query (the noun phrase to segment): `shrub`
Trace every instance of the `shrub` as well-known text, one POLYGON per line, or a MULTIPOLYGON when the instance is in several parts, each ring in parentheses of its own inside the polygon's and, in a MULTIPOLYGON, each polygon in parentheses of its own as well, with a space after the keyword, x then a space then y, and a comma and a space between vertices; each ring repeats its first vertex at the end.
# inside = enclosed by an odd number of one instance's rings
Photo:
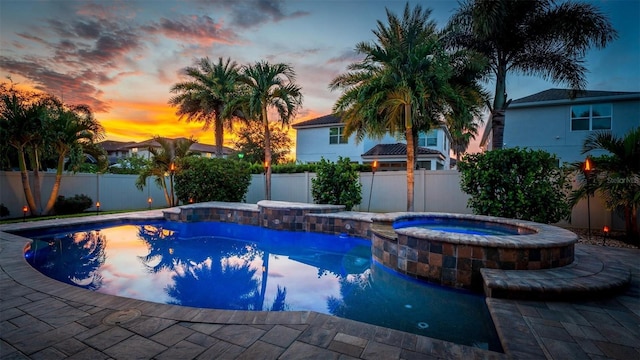
POLYGON ((0 205, 0 217, 5 217, 10 215, 10 212, 8 208, 2 203, 0 205))
POLYGON ((175 193, 180 201, 187 204, 191 199, 195 202, 214 201, 239 202, 244 201, 251 181, 251 176, 248 163, 233 160, 213 158, 213 159, 195 156, 184 158, 180 165, 181 170, 175 175, 174 179, 175 193))
POLYGON ((336 204, 345 205, 347 212, 360 203, 362 199, 361 192, 361 185, 359 181, 359 175, 356 164, 351 164, 349 158, 345 158, 339 157, 338 161, 334 163, 321 158, 320 162, 316 164, 316 178, 312 179, 312 194, 315 202, 319 204, 336 204))
POLYGON ((554 223, 568 217, 570 213, 567 198, 570 184, 564 171, 557 166, 557 157, 541 150, 528 150, 517 148, 509 148, 468 155, 458 164, 461 172, 461 189, 471 196, 468 204, 476 214, 513 218, 534 221, 542 223, 554 223))
POLYGON ((91 198, 83 194, 77 194, 72 197, 66 198, 63 196, 58 196, 55 204, 54 205, 54 212, 61 215, 64 214, 73 214, 80 213, 91 207, 94 204, 91 198))

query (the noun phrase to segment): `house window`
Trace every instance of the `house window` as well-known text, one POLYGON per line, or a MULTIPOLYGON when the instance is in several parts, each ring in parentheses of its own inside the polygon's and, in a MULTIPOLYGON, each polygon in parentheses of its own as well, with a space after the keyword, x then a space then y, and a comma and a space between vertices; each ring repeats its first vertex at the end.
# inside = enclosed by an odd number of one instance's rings
POLYGON ((138 154, 138 148, 133 148, 131 149, 132 153, 136 154, 137 152, 138 154))
POLYGON ((347 144, 349 139, 343 136, 344 131, 344 127, 332 127, 331 129, 330 127, 330 132, 329 143, 332 144, 347 144))
POLYGON ((438 136, 436 130, 432 130, 427 133, 420 133, 418 139, 418 146, 425 147, 436 147, 437 145, 438 136))
POLYGON ((611 104, 597 104, 595 105, 580 105, 571 107, 571 131, 592 130, 610 130, 612 117, 611 104))

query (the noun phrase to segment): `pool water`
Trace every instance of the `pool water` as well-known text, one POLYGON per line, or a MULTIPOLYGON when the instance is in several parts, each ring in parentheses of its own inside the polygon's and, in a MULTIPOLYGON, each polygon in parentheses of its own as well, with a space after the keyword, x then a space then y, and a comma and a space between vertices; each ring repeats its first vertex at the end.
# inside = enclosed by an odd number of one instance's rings
POLYGON ((439 231, 475 235, 513 235, 534 233, 532 231, 525 228, 513 226, 506 224, 481 221, 483 222, 464 219, 447 218, 437 217, 418 217, 416 218, 404 219, 394 222, 393 227, 396 229, 410 227, 416 227, 439 231))
POLYGON ((25 252, 25 257, 32 266, 49 277, 74 285, 103 293, 162 303, 217 309, 280 311, 310 310, 449 341, 496 351, 502 351, 482 295, 422 283, 400 275, 372 262, 370 241, 358 238, 315 233, 278 231, 252 226, 212 222, 194 223, 146 222, 107 225, 101 224, 83 228, 25 233, 19 234, 34 239, 25 252))

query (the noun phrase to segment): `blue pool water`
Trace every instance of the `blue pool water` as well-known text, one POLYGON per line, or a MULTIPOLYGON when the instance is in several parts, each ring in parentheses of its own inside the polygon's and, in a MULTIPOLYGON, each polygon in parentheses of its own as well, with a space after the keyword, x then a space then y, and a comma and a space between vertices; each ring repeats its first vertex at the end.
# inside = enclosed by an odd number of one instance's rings
POLYGON ((480 235, 510 235, 529 234, 534 232, 531 230, 506 224, 487 222, 476 221, 464 219, 447 218, 437 217, 418 217, 416 218, 402 219, 394 222, 393 227, 396 229, 410 227, 416 227, 446 232, 450 232, 463 234, 480 235))
POLYGON ((483 296, 419 282, 391 271, 371 261, 370 241, 358 238, 301 232, 276 231, 258 227, 212 222, 198 223, 146 222, 105 225, 101 224, 72 229, 32 232, 19 234, 34 239, 25 252, 27 261, 45 275, 61 281, 98 292, 156 302, 217 309, 284 311, 291 310, 310 310, 472 346, 501 351, 483 296))

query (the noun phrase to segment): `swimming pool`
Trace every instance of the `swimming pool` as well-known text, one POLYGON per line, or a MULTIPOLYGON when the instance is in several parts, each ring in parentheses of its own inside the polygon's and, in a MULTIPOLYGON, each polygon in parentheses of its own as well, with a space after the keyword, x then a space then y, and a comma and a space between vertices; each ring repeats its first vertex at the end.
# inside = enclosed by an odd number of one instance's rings
POLYGON ((495 350, 499 349, 498 341, 482 295, 422 283, 388 270, 372 261, 370 241, 359 238, 307 232, 277 231, 255 226, 210 222, 183 223, 160 221, 145 221, 120 224, 86 225, 72 229, 40 231, 20 234, 35 239, 24 253, 28 262, 50 277, 95 291, 150 301, 209 308, 248 310, 311 310, 462 344, 495 350))

